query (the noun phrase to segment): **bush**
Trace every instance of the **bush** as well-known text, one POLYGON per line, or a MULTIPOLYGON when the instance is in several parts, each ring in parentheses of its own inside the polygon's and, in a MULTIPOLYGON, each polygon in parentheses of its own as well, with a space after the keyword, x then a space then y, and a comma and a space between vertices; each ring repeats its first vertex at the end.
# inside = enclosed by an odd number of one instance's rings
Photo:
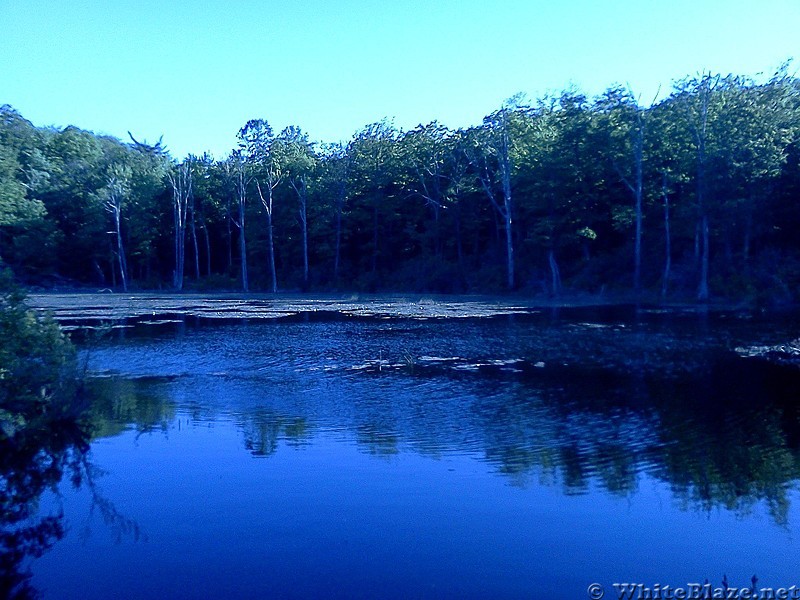
POLYGON ((72 345, 52 319, 40 316, 24 304, 24 295, 14 283, 9 270, 1 270, 0 275, 0 387, 0 441, 11 439, 16 433, 27 428, 41 426, 43 421, 50 421, 76 415, 77 404, 78 378, 76 354, 72 345))

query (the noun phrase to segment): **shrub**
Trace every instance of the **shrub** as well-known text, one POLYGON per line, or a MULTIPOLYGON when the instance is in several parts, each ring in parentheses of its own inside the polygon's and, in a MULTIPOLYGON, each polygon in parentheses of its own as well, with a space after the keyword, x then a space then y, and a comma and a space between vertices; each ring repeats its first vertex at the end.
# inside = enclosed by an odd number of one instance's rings
POLYGON ((0 274, 0 385, 0 441, 13 438, 16 433, 27 428, 40 426, 42 422, 76 415, 78 382, 76 354, 72 345, 53 320, 39 315, 24 304, 24 295, 14 283, 9 270, 2 270, 0 274))

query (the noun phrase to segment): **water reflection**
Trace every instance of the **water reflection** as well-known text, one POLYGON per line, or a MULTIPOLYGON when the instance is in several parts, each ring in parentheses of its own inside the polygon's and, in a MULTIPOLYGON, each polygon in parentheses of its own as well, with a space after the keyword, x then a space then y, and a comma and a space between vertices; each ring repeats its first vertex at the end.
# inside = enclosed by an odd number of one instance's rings
POLYGON ((798 445, 800 430, 800 413, 798 409, 798 378, 795 372, 764 364, 743 369, 739 363, 739 370, 728 369, 702 381, 678 386, 670 404, 662 409, 659 439, 662 450, 657 468, 658 474, 669 482, 674 493, 689 506, 707 511, 719 506, 745 516, 759 500, 765 502, 773 519, 779 524, 787 526, 789 514, 789 492, 800 476, 800 449, 798 445))
POLYGON ((643 476, 665 481, 683 509, 708 512, 720 508, 745 516, 756 504, 764 501, 774 522, 786 527, 789 517, 789 493, 800 476, 800 410, 797 405, 798 374, 767 364, 728 363, 726 358, 715 367, 678 378, 604 371, 593 368, 571 372, 571 376, 534 378, 499 372, 435 376, 420 370, 358 372, 347 377, 320 371, 303 374, 304 386, 288 378, 276 387, 274 374, 246 378, 214 377, 167 379, 102 378, 93 382, 98 399, 93 414, 99 435, 114 435, 130 424, 139 432, 166 432, 178 411, 197 423, 231 418, 239 430, 243 447, 255 457, 271 457, 282 448, 312 445, 320 433, 333 431, 368 455, 388 458, 408 451, 435 458, 451 455, 476 457, 514 486, 553 485, 569 496, 589 494, 597 490, 623 497, 636 493, 643 476))
POLYGON ((86 475, 85 460, 88 436, 85 430, 72 421, 55 421, 38 428, 28 428, 11 437, 0 436, 0 596, 8 598, 36 598, 36 591, 30 583, 29 559, 39 557, 65 535, 66 527, 63 511, 43 515, 39 513, 39 501, 43 493, 60 483, 67 476, 74 486, 80 486, 86 475))
POLYGON ((126 538, 138 540, 142 534, 138 523, 118 510, 114 502, 105 496, 97 483, 104 474, 91 461, 91 441, 117 435, 133 425, 142 433, 158 429, 164 431, 175 415, 174 405, 157 387, 122 379, 98 379, 92 381, 86 394, 90 401, 85 410, 54 418, 41 418, 36 425, 19 430, 12 436, 0 435, 0 597, 19 599, 38 598, 40 593, 31 583, 30 560, 41 557, 63 538, 72 525, 62 506, 61 495, 65 485, 75 490, 86 490, 89 502, 87 520, 81 524, 79 535, 84 538, 90 536, 93 522, 98 518, 116 541, 126 538), (50 501, 43 504, 43 497, 50 494, 50 501))
MULTIPOLYGON (((128 328, 91 346, 91 432, 44 484, 32 488, 31 517, 40 491, 64 478, 59 490, 77 481, 91 504, 80 545, 68 535, 33 569, 43 586, 62 585, 75 596, 102 597, 126 572, 135 581, 141 572, 154 573, 138 595, 153 598, 181 583, 184 596, 229 594, 233 573, 238 574, 241 596, 318 597, 339 588, 342 596, 380 597, 393 585, 400 597, 455 595, 493 597, 527 597, 544 582, 551 597, 584 594, 588 581, 645 575, 654 543, 674 579, 693 560, 691 577, 719 577, 730 560, 752 573, 780 561, 771 578, 793 573, 796 483, 800 478, 800 377, 795 369, 740 357, 731 348, 754 342, 764 327, 741 322, 721 327, 709 315, 698 321, 650 314, 631 322, 614 313, 596 318, 517 314, 511 317, 450 321, 350 317, 246 323, 165 322, 128 328), (84 536, 90 522, 109 524, 111 541, 146 538, 148 544, 108 546, 109 535, 84 536), (687 537, 699 546, 716 538, 716 563, 685 552, 687 537), (109 472, 102 487, 124 510, 103 498, 90 458, 109 472), (90 572, 96 587, 88 591, 73 573, 90 572), (551 584, 557 579, 575 584, 568 594, 551 584), (744 535, 752 542, 740 548, 727 546, 744 535), (106 564, 93 562, 98 552, 109 558, 106 564)), ((63 534, 70 519, 57 510, 41 515, 41 552, 63 534)), ((15 573, 34 555, 19 536, 7 542, 28 558, 14 559, 15 573)), ((63 492, 65 509, 77 503, 63 492)), ((788 331, 765 329, 778 338, 788 331)))
POLYGON ((161 380, 136 380, 115 377, 111 378, 96 378, 91 381, 91 386, 93 401, 90 413, 93 437, 111 437, 124 431, 132 424, 140 434, 156 430, 166 431, 169 424, 175 417, 175 405, 163 389, 156 385, 146 385, 150 383, 156 383, 161 380))
POLYGON ((280 440, 286 440, 290 446, 300 446, 311 441, 313 437, 313 430, 307 419, 303 417, 289 417, 268 409, 256 409, 250 414, 237 414, 237 421, 243 435, 245 448, 256 457, 267 457, 277 452, 280 440))

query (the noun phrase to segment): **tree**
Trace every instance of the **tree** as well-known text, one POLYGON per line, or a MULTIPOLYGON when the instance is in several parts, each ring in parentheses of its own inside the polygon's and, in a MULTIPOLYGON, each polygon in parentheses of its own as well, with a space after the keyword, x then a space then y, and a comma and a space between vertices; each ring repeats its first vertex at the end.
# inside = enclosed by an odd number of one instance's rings
POLYGON ((425 125, 421 125, 405 134, 401 139, 404 163, 409 167, 410 175, 407 184, 413 195, 421 199, 431 211, 433 219, 433 231, 430 249, 435 256, 440 257, 442 250, 441 212, 447 208, 447 194, 450 182, 446 169, 453 152, 450 131, 445 127, 435 122, 425 125))
POLYGON ((37 199, 29 197, 29 192, 37 192, 42 186, 42 179, 46 179, 46 173, 36 168, 36 162, 43 162, 44 158, 35 146, 33 126, 8 105, 2 105, 0 109, 0 227, 10 227, 20 223, 24 223, 43 218, 46 212, 43 203, 37 199), (26 168, 23 161, 26 154, 30 157, 38 159, 26 168))
POLYGON ((513 289, 515 284, 514 248, 512 223, 513 219, 513 204, 511 178, 512 174, 511 124, 514 114, 510 107, 506 106, 484 119, 483 127, 476 130, 469 156, 481 186, 491 204, 502 220, 506 243, 506 280, 508 289, 513 289))
POLYGON ((718 156, 720 151, 719 140, 715 134, 720 133, 714 126, 719 123, 720 112, 722 108, 720 91, 723 84, 721 76, 708 74, 681 81, 676 87, 675 94, 683 111, 686 124, 692 136, 695 158, 695 182, 696 188, 695 197, 697 212, 698 247, 700 256, 700 275, 697 294, 698 301, 707 301, 709 297, 709 288, 708 284, 710 244, 710 231, 709 214, 710 210, 708 174, 710 163, 718 156))
POLYGON ((247 162, 251 164, 254 171, 253 179, 267 218, 268 254, 272 293, 277 293, 277 278, 275 262, 275 251, 273 225, 274 203, 274 192, 285 176, 285 145, 284 140, 275 137, 272 129, 267 121, 261 119, 249 120, 239 132, 240 146, 247 162))
POLYGON ((369 273, 369 288, 375 288, 378 277, 379 257, 381 253, 381 227, 382 205, 388 203, 393 196, 395 189, 392 168, 396 159, 398 132, 392 124, 386 121, 382 121, 368 125, 357 133, 349 143, 347 149, 347 154, 350 162, 349 175, 354 184, 354 205, 366 210, 371 215, 371 226, 364 226, 363 230, 371 230, 371 240, 360 238, 364 245, 369 244, 370 250, 368 265, 369 273))
MULTIPOLYGON (((187 159, 181 163, 173 166, 168 171, 168 176, 172 189, 174 225, 175 259, 175 268, 173 278, 173 284, 176 290, 182 290, 184 276, 186 225, 190 199, 192 195, 192 169, 191 160, 187 159)), ((195 245, 195 258, 197 255, 197 250, 195 245)))
POLYGON ((38 193, 60 235, 56 241, 57 269, 63 275, 79 279, 90 279, 106 286, 107 279, 115 276, 117 259, 112 238, 108 237, 108 218, 105 208, 104 188, 108 180, 108 165, 118 160, 123 153, 121 144, 102 139, 89 132, 73 127, 68 127, 60 131, 51 131, 43 136, 41 150, 46 160, 47 182, 38 193))
POLYGON ((403 133, 385 120, 358 131, 346 145, 316 146, 295 126, 276 134, 265 120, 251 120, 240 130, 238 150, 223 161, 191 156, 176 165, 161 142, 122 141, 75 128, 36 128, 10 107, 0 107, 0 256, 24 278, 40 283, 60 277, 112 287, 183 285, 189 260, 189 278, 240 270, 243 290, 255 283, 276 292, 279 281, 307 289, 334 284, 365 290, 394 289, 444 292, 506 288, 561 293, 562 287, 598 292, 630 279, 637 293, 660 286, 662 295, 695 292, 701 300, 716 292, 739 298, 779 293, 789 300, 800 280, 793 265, 800 260, 798 191, 800 180, 800 83, 784 69, 767 81, 704 74, 679 83, 669 97, 650 107, 640 106, 629 90, 617 87, 592 100, 572 88, 527 106, 513 99, 474 128, 452 131, 434 122, 403 133), (252 194, 261 202, 247 206, 252 194))
POLYGON ((615 170, 633 198, 635 227, 634 242, 634 261, 633 288, 637 294, 641 291, 642 245, 644 183, 645 141, 648 112, 638 104, 632 91, 619 88, 612 88, 605 93, 596 109, 604 118, 611 147, 609 154, 615 170))
POLYGON ((112 216, 116 246, 116 255, 118 260, 121 283, 124 291, 128 291, 128 273, 122 231, 122 212, 130 193, 130 187, 131 169, 125 165, 112 165, 104 191, 105 205, 106 209, 112 216))
POLYGON ((769 188, 769 182, 777 177, 786 158, 786 151, 791 139, 791 102, 785 100, 792 95, 791 87, 782 87, 780 75, 766 86, 758 86, 751 80, 741 77, 706 74, 680 81, 671 99, 681 111, 682 123, 691 136, 694 164, 695 203, 697 214, 696 254, 700 257, 700 272, 697 296, 699 301, 707 301, 710 295, 709 280, 712 235, 716 233, 729 263, 733 258, 731 232, 738 229, 743 236, 742 254, 746 261, 749 254, 756 198, 769 188))
POLYGON ((324 190, 322 197, 332 198, 330 210, 332 214, 334 232, 333 271, 333 280, 336 284, 339 280, 341 257, 343 217, 348 196, 348 177, 350 169, 350 157, 345 146, 341 144, 331 144, 324 147, 321 154, 320 175, 320 188, 324 190))
POLYGON ((314 174, 318 160, 313 148, 306 135, 298 127, 288 127, 281 133, 280 140, 284 145, 287 178, 298 199, 298 216, 301 229, 303 264, 303 290, 307 291, 309 284, 309 262, 308 219, 309 183, 314 174))
POLYGON ((195 278, 200 279, 200 260, 197 240, 196 227, 198 223, 203 236, 205 255, 205 267, 206 275, 210 276, 212 272, 212 247, 209 229, 214 221, 219 218, 222 204, 217 195, 228 195, 218 188, 219 181, 215 181, 215 164, 212 158, 208 153, 204 153, 201 157, 189 156, 192 172, 192 191, 189 208, 190 214, 190 222, 195 253, 195 278))
POLYGON ((598 221, 602 219, 602 201, 606 183, 600 168, 607 159, 598 155, 599 144, 593 139, 596 127, 595 118, 584 95, 574 90, 567 90, 558 97, 541 100, 530 116, 526 164, 530 173, 525 187, 531 203, 535 203, 535 221, 529 227, 529 241, 544 250, 551 280, 550 293, 557 296, 562 292, 561 255, 579 249, 586 264, 592 256, 588 245, 597 240, 598 221))
POLYGON ((59 235, 41 199, 49 184, 48 161, 42 150, 45 134, 36 128, 10 107, 0 105, 0 257, 16 268, 20 274, 45 274, 57 269, 59 256, 56 251, 59 235))
POLYGON ((242 287, 243 291, 248 292, 249 288, 245 227, 246 211, 247 189, 253 179, 250 167, 242 154, 241 150, 236 150, 231 155, 228 164, 228 169, 232 173, 235 183, 238 213, 238 219, 229 214, 229 218, 239 230, 239 244, 242 287))

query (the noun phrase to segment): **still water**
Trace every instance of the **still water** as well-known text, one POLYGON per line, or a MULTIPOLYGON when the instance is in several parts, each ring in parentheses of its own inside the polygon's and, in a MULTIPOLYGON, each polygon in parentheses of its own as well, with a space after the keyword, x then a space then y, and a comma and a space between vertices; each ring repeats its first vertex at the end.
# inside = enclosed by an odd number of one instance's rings
POLYGON ((615 581, 682 586, 692 582, 749 586, 755 574, 759 587, 800 585, 800 370, 742 356, 798 337, 796 318, 764 319, 744 314, 645 311, 623 308, 527 311, 460 318, 308 311, 271 318, 212 319, 173 313, 130 318, 100 336, 77 333, 92 378, 94 435, 87 452, 63 469, 64 478, 41 496, 37 515, 60 518, 65 531, 40 558, 23 560, 43 598, 587 598, 587 585, 597 581, 615 598, 615 581))

